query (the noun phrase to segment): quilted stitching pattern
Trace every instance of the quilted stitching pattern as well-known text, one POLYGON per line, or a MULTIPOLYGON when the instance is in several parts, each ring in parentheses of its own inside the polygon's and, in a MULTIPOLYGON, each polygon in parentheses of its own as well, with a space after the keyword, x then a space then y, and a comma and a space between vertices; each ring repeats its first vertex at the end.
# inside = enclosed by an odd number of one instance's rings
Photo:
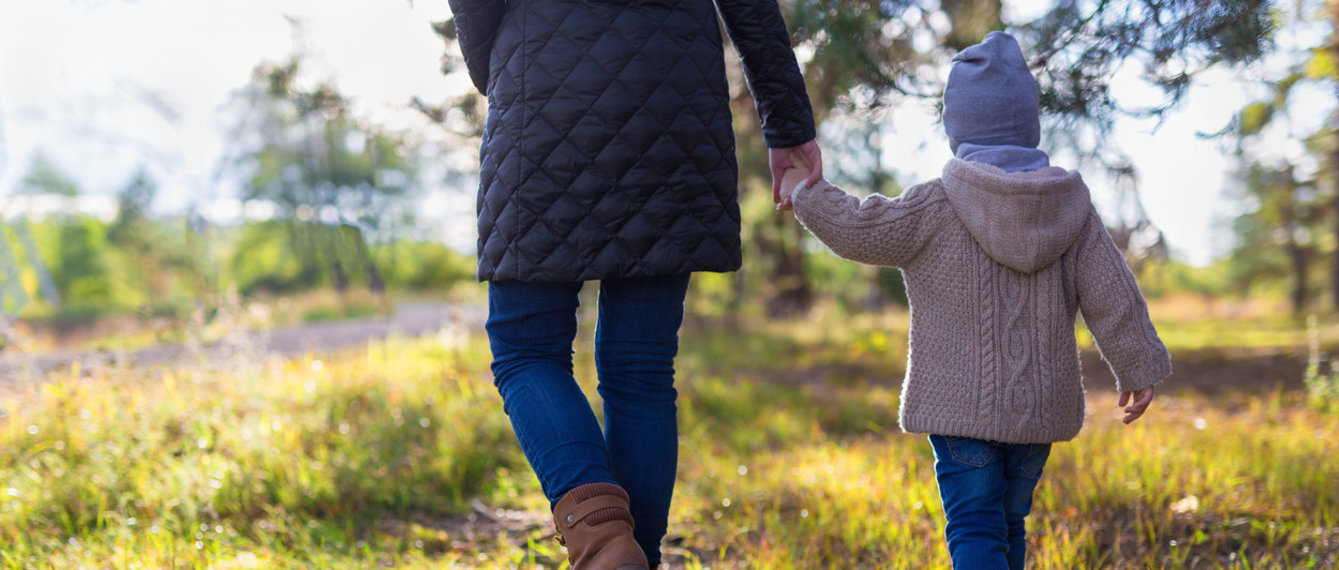
MULTIPOLYGON (((467 60, 487 61, 489 109, 481 150, 482 162, 478 203, 480 280, 566 281, 737 269, 741 261, 735 152, 722 47, 714 6, 710 0, 635 0, 624 2, 593 0, 509 1, 493 35, 478 29, 461 37, 493 37, 488 56, 466 53, 467 60)), ((734 1, 755 10, 769 6, 782 33, 769 35, 740 21, 730 29, 733 35, 789 57, 791 74, 750 82, 756 93, 763 84, 774 94, 768 108, 771 127, 812 139, 812 119, 775 0, 734 1)), ((768 73, 783 67, 768 60, 768 73)))

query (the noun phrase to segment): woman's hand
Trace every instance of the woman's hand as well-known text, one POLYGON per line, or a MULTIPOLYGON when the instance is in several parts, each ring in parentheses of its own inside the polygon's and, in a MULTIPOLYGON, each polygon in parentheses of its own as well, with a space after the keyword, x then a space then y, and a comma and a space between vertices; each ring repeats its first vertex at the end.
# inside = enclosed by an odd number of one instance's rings
POLYGON ((821 151, 815 140, 793 147, 769 149, 769 163, 773 184, 773 202, 778 205, 778 209, 790 210, 789 193, 794 190, 794 186, 786 189, 786 195, 784 201, 782 193, 783 182, 787 169, 802 168, 807 171, 806 185, 812 184, 822 178, 822 166, 821 151))

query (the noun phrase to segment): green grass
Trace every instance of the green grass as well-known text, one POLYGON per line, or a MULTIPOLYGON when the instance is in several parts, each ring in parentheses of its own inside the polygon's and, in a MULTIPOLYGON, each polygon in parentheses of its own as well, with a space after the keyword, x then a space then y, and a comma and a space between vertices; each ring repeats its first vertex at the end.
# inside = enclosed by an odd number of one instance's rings
POLYGON ((0 561, 16 568, 31 563, 100 566, 102 561, 139 560, 149 567, 258 559, 263 563, 327 566, 445 554, 444 539, 381 535, 379 524, 408 515, 461 512, 471 498, 496 490, 495 471, 520 461, 506 418, 497 408, 495 395, 460 353, 424 342, 371 345, 364 353, 333 360, 273 361, 223 373, 177 370, 145 379, 143 371, 79 378, 78 371, 6 398, 0 416, 0 486, 6 492, 0 515, 0 561))
MULTIPOLYGON (((520 453, 487 372, 487 344, 473 337, 448 346, 439 339, 374 343, 362 350, 286 361, 242 362, 223 372, 206 367, 60 374, 45 383, 13 389, 0 402, 0 563, 6 567, 409 567, 506 568, 562 565, 563 555, 544 519, 545 502, 520 453), (486 524, 492 509, 506 509, 507 524, 486 524)), ((680 364, 681 457, 668 552, 675 568, 935 568, 948 566, 928 442, 896 431, 897 385, 905 356, 905 322, 894 314, 761 326, 742 332, 686 331, 680 364)), ((1305 394, 1276 393, 1223 403, 1197 396, 1161 397, 1138 425, 1121 426, 1112 394, 1095 388, 1088 425, 1077 440, 1057 445, 1036 495, 1030 549, 1033 568, 1334 568, 1339 562, 1339 419, 1305 405, 1305 394)), ((588 387, 594 382, 587 341, 578 344, 578 378, 588 387)))
MULTIPOLYGON (((1304 347, 1308 343, 1306 322, 1286 316, 1263 316, 1235 319, 1224 318, 1186 321, 1154 316, 1154 321, 1162 338, 1171 351, 1243 349, 1268 349, 1284 347, 1304 347)), ((1333 323, 1320 329, 1320 335, 1326 345, 1333 345, 1339 342, 1339 328, 1333 323)))

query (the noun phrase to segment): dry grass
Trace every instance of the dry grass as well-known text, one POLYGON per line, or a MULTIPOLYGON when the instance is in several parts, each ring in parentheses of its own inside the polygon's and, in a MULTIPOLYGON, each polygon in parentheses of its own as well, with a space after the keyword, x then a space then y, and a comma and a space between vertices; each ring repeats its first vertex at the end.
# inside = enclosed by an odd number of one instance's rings
MULTIPOLYGON (((5 394, 0 410, 0 564, 10 567, 498 567, 559 566, 563 557, 544 521, 544 501, 521 457, 488 376, 486 347, 477 339, 392 340, 336 355, 239 363, 225 372, 196 367, 67 374, 5 394)), ((906 330, 897 315, 771 325, 746 333, 694 332, 685 339, 680 375, 682 454, 668 550, 672 567, 753 568, 947 567, 929 447, 923 438, 896 433, 897 388, 906 330)), ((1115 397, 1093 386, 1092 416, 1080 438, 1057 446, 1037 494, 1031 542, 1033 568, 1335 568, 1339 560, 1339 417, 1306 405, 1304 394, 1287 392, 1233 398, 1231 404, 1194 394, 1159 398, 1146 418, 1130 428, 1114 420, 1115 397)), ((1199 330, 1179 331, 1174 323, 1163 330, 1171 345, 1198 343, 1199 330)), ((592 383, 588 352, 578 351, 580 379, 592 383)))

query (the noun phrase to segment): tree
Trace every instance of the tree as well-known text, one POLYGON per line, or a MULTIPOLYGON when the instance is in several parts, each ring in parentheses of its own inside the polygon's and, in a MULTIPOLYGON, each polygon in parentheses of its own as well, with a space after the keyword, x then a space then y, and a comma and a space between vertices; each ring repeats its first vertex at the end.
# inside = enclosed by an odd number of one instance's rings
POLYGON ((1308 305, 1310 294, 1310 269, 1319 252, 1316 237, 1322 233, 1326 206, 1314 190, 1314 181, 1298 181, 1294 165, 1285 163, 1277 167, 1268 167, 1255 163, 1248 165, 1241 177, 1244 196, 1254 207, 1238 217, 1234 224, 1240 240, 1232 255, 1236 277, 1245 289, 1253 282, 1263 279, 1287 279, 1290 283, 1289 298, 1294 315, 1300 315, 1308 305))
POLYGON ((37 154, 22 180, 19 193, 26 198, 38 196, 63 198, 62 210, 52 219, 57 228, 46 256, 40 251, 31 225, 25 217, 15 228, 25 246, 27 262, 37 271, 44 298, 54 306, 60 306, 62 301, 105 302, 110 298, 112 287, 108 276, 103 244, 105 236, 101 223, 74 211, 74 199, 80 193, 77 184, 63 173, 56 164, 43 155, 37 154))
POLYGON ((10 238, 4 225, 0 223, 0 348, 3 348, 4 329, 7 325, 6 317, 16 315, 27 304, 28 296, 20 280, 19 267, 17 260, 10 247, 10 238))
POLYGON ((404 220, 413 210, 405 201, 416 187, 417 166, 413 154, 404 139, 351 116, 349 101, 328 81, 308 86, 297 56, 282 64, 262 64, 255 69, 251 82, 236 97, 246 116, 236 129, 240 137, 250 134, 250 144, 235 160, 248 177, 244 199, 268 201, 277 207, 279 217, 288 221, 293 254, 304 262, 320 265, 338 290, 345 291, 359 277, 373 290, 384 290, 384 280, 368 249, 367 240, 391 224, 404 220))
MULTIPOLYGON (((1279 132, 1285 132, 1287 137, 1305 142, 1302 153, 1268 159, 1280 163, 1273 170, 1290 182, 1270 185, 1269 191, 1284 194, 1269 201, 1288 201, 1288 195, 1300 188, 1309 196, 1315 211, 1308 213, 1315 222, 1315 235, 1330 234, 1330 250, 1326 258, 1329 268, 1328 285, 1332 307, 1339 308, 1339 248, 1332 244, 1339 244, 1339 105, 1335 106, 1328 119, 1317 123, 1311 114, 1300 116, 1293 112, 1294 94, 1305 86, 1324 86, 1328 91, 1339 93, 1339 0, 1295 2, 1293 10, 1281 13, 1280 20, 1292 41, 1302 38, 1320 38, 1313 44, 1303 44, 1293 51, 1281 53, 1281 57, 1289 58, 1281 75, 1265 77, 1266 97, 1247 105, 1220 135, 1232 134, 1236 139, 1236 152, 1244 163, 1260 162, 1262 155, 1277 154, 1276 142, 1279 132), (1317 164, 1314 174, 1294 174, 1299 171, 1311 171, 1301 165, 1310 162, 1317 164), (1313 33, 1320 25, 1329 28, 1322 34, 1313 33), (1328 222, 1328 231, 1321 229, 1328 222)), ((1264 216, 1256 222, 1262 224, 1273 222, 1275 231, 1287 233, 1286 220, 1264 216)), ((1239 229, 1238 237, 1243 248, 1253 244, 1251 236, 1239 229)), ((1316 257, 1324 256, 1323 245, 1317 242, 1308 253, 1316 257)), ((1297 257, 1294 247, 1285 241, 1278 244, 1284 247, 1291 259, 1297 257)), ((1294 299, 1302 293, 1294 289, 1294 299)), ((1251 265, 1241 271, 1250 272, 1251 265)))
POLYGON ((145 290, 149 299, 162 299, 168 292, 168 275, 164 272, 163 262, 168 254, 166 250, 168 242, 147 214, 157 192, 157 186, 142 167, 117 196, 117 218, 108 228, 107 240, 126 254, 137 269, 136 276, 144 282, 145 290))

